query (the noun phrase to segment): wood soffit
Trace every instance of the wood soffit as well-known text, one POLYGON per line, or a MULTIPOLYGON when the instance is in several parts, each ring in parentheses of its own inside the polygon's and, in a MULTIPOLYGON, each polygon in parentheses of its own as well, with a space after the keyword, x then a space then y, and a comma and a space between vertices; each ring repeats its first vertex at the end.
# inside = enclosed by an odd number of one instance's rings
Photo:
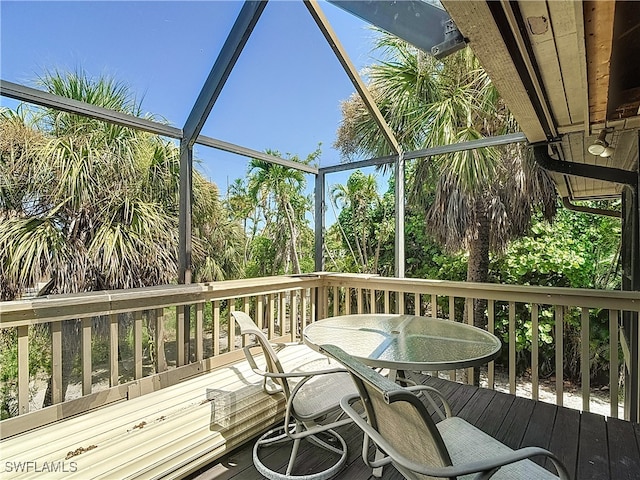
MULTIPOLYGON (((539 115, 534 106, 536 94, 526 88, 522 68, 518 69, 512 55, 514 50, 507 40, 521 34, 530 45, 529 51, 519 50, 535 67, 543 88, 543 100, 549 107, 560 138, 564 161, 592 164, 633 171, 638 169, 638 131, 640 127, 640 70, 638 62, 640 55, 640 9, 637 2, 611 1, 561 2, 551 1, 541 2, 519 1, 515 9, 512 3, 501 2, 502 8, 519 11, 522 20, 519 26, 514 22, 506 25, 495 18, 488 2, 443 0, 443 4, 485 68, 531 143, 547 141, 539 115), (592 143, 603 128, 612 129, 606 140, 615 147, 614 156, 607 158, 595 157, 587 152, 587 146, 592 143)), ((605 198, 621 194, 621 185, 573 176, 553 174, 559 192, 574 198, 605 198)))

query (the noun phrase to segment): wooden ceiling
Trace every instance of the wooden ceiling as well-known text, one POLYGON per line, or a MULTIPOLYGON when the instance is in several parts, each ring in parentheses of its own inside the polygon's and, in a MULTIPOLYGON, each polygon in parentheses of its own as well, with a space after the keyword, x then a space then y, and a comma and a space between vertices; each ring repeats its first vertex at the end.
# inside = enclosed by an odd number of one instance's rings
MULTIPOLYGON (((577 2, 573 1, 475 1, 443 0, 443 4, 494 82, 531 143, 551 143, 550 156, 559 161, 615 168, 638 176, 638 138, 640 122, 640 9, 636 2, 606 1, 577 2), (605 127, 608 132, 606 140, 614 148, 613 155, 607 158, 591 155, 587 149, 605 127)), ((553 173, 560 196, 575 199, 609 198, 620 194, 623 184, 562 173, 553 173)))

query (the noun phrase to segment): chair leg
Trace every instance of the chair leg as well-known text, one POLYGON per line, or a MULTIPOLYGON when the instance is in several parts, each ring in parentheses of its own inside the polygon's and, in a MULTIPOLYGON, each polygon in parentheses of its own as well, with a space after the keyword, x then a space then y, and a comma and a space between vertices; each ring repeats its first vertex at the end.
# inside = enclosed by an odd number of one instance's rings
POLYGON ((286 472, 286 475, 290 475, 293 468, 293 465, 298 452, 299 447, 301 440, 296 438, 293 442, 292 450, 286 472))

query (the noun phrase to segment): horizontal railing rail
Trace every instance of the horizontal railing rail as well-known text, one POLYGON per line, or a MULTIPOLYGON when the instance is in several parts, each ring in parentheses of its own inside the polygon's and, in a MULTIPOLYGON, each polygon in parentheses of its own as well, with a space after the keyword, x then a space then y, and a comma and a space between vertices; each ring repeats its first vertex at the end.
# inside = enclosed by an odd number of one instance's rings
MULTIPOLYGON (((609 333, 609 374, 610 415, 618 418, 618 377, 620 352, 629 372, 638 376, 638 367, 631 364, 628 349, 618 327, 624 312, 640 313, 640 292, 627 292, 425 280, 323 272, 309 275, 272 277, 186 285, 169 285, 135 289, 52 296, 0 303, 0 331, 15 356, 15 376, 2 386, 4 409, 13 417, 3 421, 3 434, 29 429, 109 403, 141 395, 176 383, 195 375, 242 359, 242 340, 236 331, 231 311, 242 310, 250 314, 274 341, 299 339, 305 325, 318 319, 342 314, 378 312, 407 313, 466 321, 461 314, 475 299, 486 300, 487 328, 495 333, 498 320, 507 326, 507 355, 508 390, 516 393, 516 335, 526 326, 531 331, 531 398, 538 399, 540 387, 540 326, 545 318, 554 320, 553 330, 542 332, 553 339, 556 403, 562 405, 564 400, 563 357, 563 330, 567 325, 566 315, 570 310, 577 323, 582 403, 583 410, 590 410, 590 317, 596 310, 607 317, 609 333), (33 357, 39 354, 49 358, 43 371, 35 371, 33 357), (43 390, 47 390, 49 408, 41 408, 43 390), (75 386, 74 394, 62 390, 68 383, 75 386), (185 311, 190 314, 190 322, 184 322, 185 311), (189 332, 184 331, 184 324, 192 326, 189 332), (190 354, 185 356, 185 342, 190 354)), ((495 381, 495 366, 492 362, 487 369, 487 385, 493 389, 495 381)), ((447 372, 453 380, 461 377, 454 372, 447 372)), ((472 372, 467 370, 467 378, 473 378, 472 372)))

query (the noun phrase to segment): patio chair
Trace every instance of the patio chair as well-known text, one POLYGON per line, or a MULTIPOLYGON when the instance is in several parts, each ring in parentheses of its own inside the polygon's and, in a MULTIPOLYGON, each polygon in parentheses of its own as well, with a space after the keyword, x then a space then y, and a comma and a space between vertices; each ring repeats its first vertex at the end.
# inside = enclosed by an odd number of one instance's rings
POLYGON ((365 433, 362 455, 366 464, 374 469, 391 463, 406 479, 445 478, 484 479, 558 479, 569 479, 569 475, 560 461, 549 451, 536 447, 527 447, 515 451, 458 417, 451 416, 451 410, 445 399, 439 391, 429 386, 401 387, 356 360, 337 347, 330 345, 323 345, 322 350, 343 364, 353 376, 366 412, 366 420, 352 408, 353 396, 346 396, 341 403, 343 409, 365 433), (416 393, 423 391, 429 394, 426 398, 434 408, 438 406, 432 397, 440 398, 446 413, 439 412, 441 420, 437 425, 416 393), (558 472, 558 476, 527 459, 539 455, 549 457, 558 472), (376 459, 371 460, 369 450, 369 437, 377 447, 376 459))
POLYGON ((333 429, 353 422, 341 409, 340 402, 346 391, 357 395, 357 391, 349 373, 340 365, 324 355, 316 354, 316 359, 302 364, 285 368, 279 356, 285 348, 302 348, 312 352, 307 346, 300 344, 272 344, 246 313, 235 310, 232 314, 243 336, 253 335, 264 355, 264 368, 260 367, 252 352, 253 346, 248 343, 244 348, 245 355, 254 372, 264 377, 263 386, 264 391, 269 394, 283 394, 286 401, 285 421, 283 426, 270 430, 261 436, 254 446, 253 453, 254 464, 259 473, 268 478, 277 480, 303 478, 307 480, 325 480, 337 474, 344 465, 347 458, 347 448, 345 440, 333 429), (339 459, 328 468, 316 473, 293 474, 294 465, 300 444, 304 438, 313 444, 337 455, 339 459), (287 442, 292 442, 291 453, 284 474, 266 466, 261 458, 261 449, 270 446, 279 446, 287 442))

